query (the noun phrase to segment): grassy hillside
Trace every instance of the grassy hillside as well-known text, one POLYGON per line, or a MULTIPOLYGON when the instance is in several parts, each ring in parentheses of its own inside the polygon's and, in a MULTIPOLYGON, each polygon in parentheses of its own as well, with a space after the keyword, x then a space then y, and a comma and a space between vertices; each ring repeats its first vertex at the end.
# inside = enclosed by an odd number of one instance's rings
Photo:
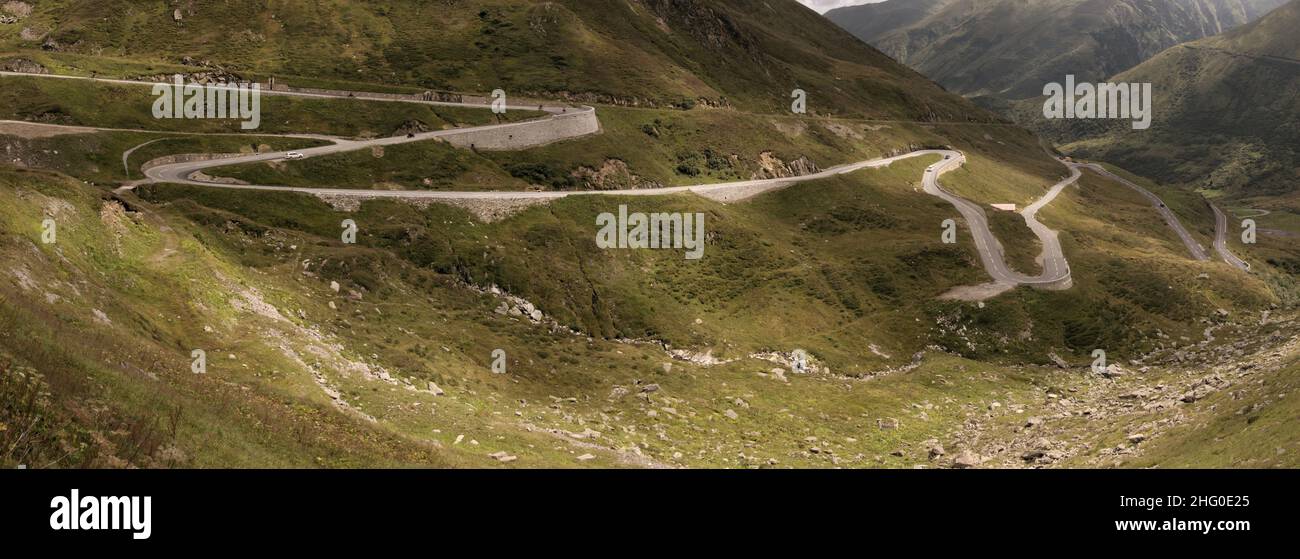
MULTIPOLYGON (((831 355, 844 351, 833 363, 840 368, 862 360, 849 346, 835 351, 840 335, 898 348, 894 356, 907 355, 933 341, 974 358, 1013 354, 1021 359, 1044 360, 1049 351, 1088 353, 1100 342, 1133 352, 1158 344, 1157 329, 1191 335, 1197 330, 1181 323, 1224 306, 1253 308, 1274 300, 1264 283, 1235 277, 1215 264, 1192 262, 1149 205, 1124 187, 1098 180, 1077 191, 1091 195, 1101 187, 1120 196, 1044 210, 1048 224, 1063 230, 1068 255, 1076 264, 1076 289, 1054 294, 1025 289, 983 308, 935 303, 931 300, 954 286, 985 281, 965 236, 962 255, 936 242, 938 224, 955 212, 940 201, 919 192, 920 161, 908 161, 884 171, 794 186, 738 206, 723 206, 697 199, 630 199, 623 202, 650 210, 705 211, 715 233, 706 258, 696 263, 669 252, 643 255, 595 250, 590 241, 596 212, 616 210, 618 197, 568 199, 489 225, 458 224, 461 220, 415 216, 400 205, 363 205, 358 215, 341 214, 324 206, 301 215, 300 204, 242 202, 247 197, 205 188, 160 186, 143 191, 154 200, 188 199, 256 220, 331 235, 345 216, 385 226, 367 233, 367 242, 395 252, 414 265, 428 267, 478 285, 497 285, 536 303, 565 326, 606 338, 652 338, 689 346, 726 344, 755 352, 786 329, 803 344, 831 355), (947 314, 978 329, 903 328, 890 337, 910 332, 904 340, 871 340, 872 325, 916 319, 931 325, 947 314), (1134 215, 1127 226, 1114 219, 1120 208, 1134 215), (816 333, 824 329, 838 334, 818 343, 816 333), (1103 326, 1123 316, 1124 328, 1103 326), (1212 282, 1195 279, 1201 273, 1211 274, 1212 282), (1021 336, 1021 342, 1007 343, 1006 336, 1021 336), (1104 212, 1092 220, 1079 217, 1104 212), (1022 336, 1032 321, 1032 335, 1022 336)), ((1033 188, 1057 180, 1048 175, 1033 188)))
POLYGON ((0 423, 25 427, 40 413, 42 438, 17 445, 5 463, 164 466, 247 465, 501 465, 488 455, 502 450, 523 466, 905 466, 930 463, 927 439, 940 439, 951 449, 964 439, 970 412, 998 401, 1035 407, 1042 389, 1074 377, 1025 363, 1049 363, 1053 352, 1082 367, 1096 346, 1125 362, 1155 350, 1193 349, 1215 307, 1246 316, 1270 304, 1266 289, 1223 268, 1186 262, 1174 241, 1132 247, 1130 239, 1157 236, 1161 226, 1139 216, 1151 210, 1118 185, 1095 184, 1064 195, 1067 205, 1043 218, 1064 229, 1079 288, 1058 294, 1021 289, 980 305, 933 300, 952 286, 983 281, 968 239, 951 248, 937 242, 937 223, 955 212, 917 190, 922 160, 765 194, 747 203, 724 206, 693 197, 623 200, 613 197, 564 200, 489 225, 451 207, 368 201, 353 213, 340 212, 311 197, 158 185, 122 199, 51 174, 5 171, 3 226, 8 268, 1 305, 9 324, 0 342, 9 374, 2 390, 17 394, 0 423), (704 260, 687 261, 676 251, 601 251, 592 244, 592 217, 620 202, 651 210, 704 211, 711 233, 704 260), (505 300, 476 289, 495 285, 535 303, 547 316, 540 324, 496 310, 505 300), (808 376, 756 355, 806 348, 819 368, 808 376), (719 364, 676 360, 657 345, 661 342, 726 361, 719 364), (343 217, 362 224, 358 246, 341 245, 336 234, 343 217), (56 218, 60 237, 54 245, 40 244, 42 217, 56 218), (208 374, 189 373, 192 348, 207 348, 208 374), (509 354, 506 375, 490 372, 493 349, 509 354), (91 440, 90 449, 60 460, 59 445, 76 447, 91 440), (1073 207, 1075 195, 1112 197, 1073 207), (81 344, 56 344, 77 329, 81 344), (423 392, 432 381, 445 395, 423 392), (1116 222, 1115 207, 1133 216, 1116 222))
MULTIPOLYGON (((1300 50, 1291 31, 1300 23, 1300 3, 1292 2, 1259 21, 1226 34, 1171 48, 1145 63, 1112 78, 1120 82, 1148 82, 1153 83, 1155 120, 1151 128, 1141 132, 1117 121, 1053 121, 1041 124, 1044 131, 1066 145, 1065 151, 1114 162, 1137 173, 1170 183, 1236 196, 1255 194, 1281 195, 1294 190, 1300 159, 1295 151, 1300 77, 1300 50)), ((1035 102, 1023 106, 1027 123, 1042 106, 1035 102)))
MULTIPOLYGON (((490 114, 355 100, 266 100, 263 129, 252 135, 193 135, 230 131, 212 122, 158 123, 139 88, 0 79, 9 119, 148 130, 39 134, 10 125, 0 172, 0 467, 949 467, 958 452, 977 452, 985 465, 1126 465, 1107 453, 1145 413, 1119 390, 1198 390, 1221 365, 1255 363, 1261 378, 1283 383, 1293 350, 1286 343, 1299 293, 1280 241, 1246 255, 1260 270, 1247 276, 1220 263, 1191 261, 1148 203, 1125 187, 1089 175, 1039 214, 1060 235, 1076 284, 1064 292, 1018 288, 981 302, 945 298, 955 289, 987 282, 968 229, 960 228, 956 245, 941 243, 942 222, 961 217, 950 205, 921 191, 921 176, 937 156, 800 184, 727 205, 693 195, 572 197, 483 220, 458 206, 383 199, 341 204, 306 194, 154 184, 118 191, 142 161, 170 153, 284 149, 317 141, 270 134, 313 132, 358 136, 385 135, 414 117, 433 127, 489 122, 490 114), (624 204, 633 212, 681 212, 705 216, 704 257, 688 260, 681 250, 603 250, 595 243, 596 217, 624 204), (1047 418, 1056 454, 1024 460, 1026 417, 1047 418), (1084 371, 1097 348, 1126 369, 1150 368, 1116 383, 1084 371), (808 352, 812 370, 797 374, 790 363, 796 349, 808 352), (342 221, 358 224, 356 244, 340 241, 342 221), (205 372, 194 373, 195 350, 203 350, 205 372), (42 239, 52 221, 58 238, 42 239)), ((19 27, 42 27, 40 40, 0 31, 5 47, 54 71, 132 76, 174 71, 182 56, 251 76, 276 75, 297 84, 377 90, 507 90, 598 103, 602 134, 522 152, 472 152, 433 141, 221 172, 256 182, 380 188, 607 189, 745 179, 802 158, 822 167, 930 146, 960 148, 970 163, 944 177, 945 186, 982 204, 1033 201, 1065 173, 1031 134, 981 112, 788 1, 684 0, 441 3, 317 1, 186 3, 177 22, 166 4, 41 1, 19 27), (807 88, 812 115, 788 116, 789 90, 807 88)), ((1007 214, 993 217, 1014 266, 1030 272, 1036 247, 1024 224, 1007 214)), ((1255 433, 1226 423, 1223 444, 1258 458, 1282 425, 1270 418, 1255 433)), ((1160 190, 1207 245, 1210 209, 1193 193, 1160 190)), ((1201 436, 1173 418, 1150 436, 1174 444, 1201 436)), ((1210 419, 1198 398, 1160 413, 1210 419)), ((1208 402, 1232 383, 1214 379, 1208 402)))
POLYGON ((389 136, 409 121, 420 121, 430 129, 470 126, 535 118, 543 114, 536 111, 515 110, 499 115, 479 109, 407 103, 382 102, 353 99, 333 99, 267 95, 261 97, 261 119, 259 128, 253 131, 243 130, 237 119, 160 119, 153 116, 152 109, 155 99, 149 86, 20 76, 0 77, 0 119, 78 126, 200 133, 322 134, 349 137, 368 137, 389 136))
POLYGON ((5 280, 0 285, 0 358, 3 413, 0 417, 0 437, 6 444, 0 462, 38 467, 331 466, 446 464, 430 447, 401 440, 330 411, 328 402, 299 383, 281 383, 273 390, 253 392, 235 380, 274 379, 288 364, 284 356, 265 344, 255 343, 254 317, 242 316, 232 307, 239 296, 229 290, 266 288, 246 270, 221 259, 165 215, 137 213, 81 183, 49 174, 4 170, 0 175, 5 280), (190 347, 209 347, 212 375, 190 373, 190 347), (54 245, 41 243, 41 220, 46 217, 56 220, 58 236, 54 245), (239 378, 218 373, 239 370, 239 378))
POLYGON ((915 73, 861 43, 793 0, 771 0, 760 9, 740 0, 574 0, 523 3, 517 0, 432 4, 410 0, 375 2, 328 0, 266 3, 252 0, 188 2, 180 8, 182 20, 174 21, 172 5, 119 1, 91 2, 40 1, 23 22, 0 29, 0 45, 63 71, 111 75, 173 72, 184 55, 248 77, 276 75, 284 82, 317 86, 362 82, 485 93, 499 87, 511 93, 626 105, 667 107, 730 106, 763 112, 789 112, 791 90, 801 87, 810 93, 810 111, 825 114, 943 120, 990 119, 989 115, 946 93, 915 73), (24 41, 19 31, 25 26, 42 38, 24 41))

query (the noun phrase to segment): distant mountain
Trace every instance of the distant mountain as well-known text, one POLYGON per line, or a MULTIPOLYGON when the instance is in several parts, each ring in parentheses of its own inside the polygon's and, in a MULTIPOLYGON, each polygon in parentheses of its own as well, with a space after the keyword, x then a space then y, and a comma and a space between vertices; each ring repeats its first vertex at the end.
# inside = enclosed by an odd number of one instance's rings
MULTIPOLYGON (((1300 35, 1300 0, 1296 0, 1253 23, 1221 35, 1179 45, 1126 72, 1113 76, 1112 81, 1153 83, 1155 120, 1149 130, 1138 131, 1118 121, 1052 120, 1041 130, 1059 141, 1073 142, 1065 148, 1075 153, 1116 162, 1134 171, 1170 182, 1186 183, 1234 194, 1272 194, 1296 191, 1300 180, 1300 35)), ((1040 106, 1027 100, 1020 108, 1027 117, 1040 106)))
POLYGON ((1217 34, 1249 22, 1282 4, 1283 0, 891 0, 882 3, 840 8, 826 13, 827 17, 850 32, 957 93, 973 97, 989 95, 1016 100, 1039 95, 1045 82, 1060 81, 1067 72, 1093 82, 1127 69, 1176 44, 1217 34))
POLYGON ((825 16, 852 34, 869 42, 897 31, 912 27, 951 2, 951 0, 913 0, 911 1, 889 1, 844 7, 828 11, 825 16))

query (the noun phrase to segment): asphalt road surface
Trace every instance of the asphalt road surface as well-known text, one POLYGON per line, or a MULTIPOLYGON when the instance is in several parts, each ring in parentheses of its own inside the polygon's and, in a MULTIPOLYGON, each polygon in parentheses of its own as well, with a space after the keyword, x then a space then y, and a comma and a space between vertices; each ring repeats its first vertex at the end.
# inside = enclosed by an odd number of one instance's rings
POLYGON ((950 157, 927 168, 923 183, 925 192, 949 202, 961 213, 969 228, 985 269, 996 282, 1011 285, 1029 285, 1046 288, 1068 288, 1072 282, 1070 266, 1062 251, 1057 232, 1047 227, 1036 219, 1037 212, 1056 197, 1065 187, 1076 182, 1080 175, 1076 166, 1067 164, 1071 169, 1071 176, 1054 185, 1044 196, 1021 212, 1027 224, 1043 244, 1040 259, 1043 268, 1041 274, 1032 276, 1013 270, 1006 264, 1004 248, 991 231, 983 206, 949 192, 940 185, 938 178, 942 173, 955 169, 965 161, 964 155, 949 151, 950 157))
POLYGON ((1244 271, 1250 271, 1251 267, 1250 264, 1239 258, 1230 251, 1227 245, 1227 238, 1228 222, 1226 214, 1217 205, 1211 204, 1216 221, 1214 247, 1222 259, 1230 265, 1244 271))

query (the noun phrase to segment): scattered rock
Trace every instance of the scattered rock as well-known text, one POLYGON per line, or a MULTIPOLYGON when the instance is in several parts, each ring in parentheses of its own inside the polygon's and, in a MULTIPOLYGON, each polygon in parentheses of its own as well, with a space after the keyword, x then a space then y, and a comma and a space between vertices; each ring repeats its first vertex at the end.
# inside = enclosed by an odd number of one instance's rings
POLYGON ((1133 399, 1144 400, 1150 397, 1151 391, 1146 388, 1139 388, 1139 389, 1120 395, 1120 399, 1133 399))
POLYGON ((586 427, 581 433, 568 432, 567 435, 573 439, 582 440, 595 439, 600 437, 601 433, 586 427))
POLYGON ((1192 403, 1205 398, 1206 397, 1217 390, 1215 387, 1207 383, 1195 386, 1181 397, 1181 401, 1188 403, 1192 403))
POLYGON ((977 454, 970 450, 963 450, 954 458, 953 467, 959 469, 965 469, 977 467, 981 462, 981 457, 977 454))
MULTIPOLYGON (((586 190, 627 190, 663 187, 662 183, 636 175, 623 160, 610 158, 604 161, 599 168, 581 166, 571 172, 569 176, 586 190)), ((696 318, 695 324, 702 324, 703 320, 696 318)))
POLYGON ((1102 370, 1100 374, 1106 378, 1116 378, 1124 376, 1129 373, 1118 365, 1112 363, 1102 370))
POLYGON ((504 451, 501 451, 489 454, 488 456, 494 459, 503 463, 508 463, 517 460, 517 456, 510 455, 504 451))
POLYGON ((928 452, 928 456, 931 461, 945 455, 945 450, 941 444, 936 440, 932 439, 925 442, 928 452))
POLYGON ((1069 369, 1069 363, 1055 353, 1052 352, 1048 354, 1048 357, 1057 368, 1062 369, 1069 369))

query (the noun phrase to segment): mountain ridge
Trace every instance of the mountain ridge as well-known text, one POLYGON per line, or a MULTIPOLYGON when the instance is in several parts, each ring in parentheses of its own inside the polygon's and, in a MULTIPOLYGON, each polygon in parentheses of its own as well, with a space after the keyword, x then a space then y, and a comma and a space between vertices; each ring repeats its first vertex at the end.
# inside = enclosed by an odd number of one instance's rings
POLYGON ((253 0, 193 1, 178 9, 119 0, 90 3, 51 0, 38 3, 21 23, 0 28, 0 51, 43 57, 69 69, 89 74, 86 57, 112 57, 137 67, 175 66, 184 60, 215 63, 224 71, 255 77, 278 76, 288 81, 366 82, 485 94, 499 87, 511 94, 646 107, 730 106, 763 112, 789 112, 791 91, 800 87, 810 94, 810 113, 937 120, 993 120, 992 115, 943 91, 922 76, 859 41, 794 0, 773 0, 757 10, 742 0, 596 0, 451 2, 436 6, 414 0, 289 2, 270 4, 253 0))
MULTIPOLYGON (((1040 131, 1067 145, 1064 149, 1082 156, 1108 159, 1156 179, 1239 196, 1255 194, 1283 195, 1296 191, 1300 156, 1295 147, 1300 141, 1300 101, 1300 45, 1292 31, 1300 26, 1300 2, 1293 1, 1251 24, 1220 35, 1175 46, 1136 67, 1112 77, 1112 81, 1154 83, 1156 120, 1149 135, 1126 129, 1111 122, 1050 121, 1041 124, 1040 131)), ((1023 122, 1033 123, 1034 102, 1023 103, 1023 122)))
POLYGON ((842 8, 825 14, 833 21, 953 91, 969 96, 996 96, 1013 99, 1038 96, 1044 83, 1059 81, 1069 72, 1084 81, 1097 81, 1131 67, 1175 44, 1212 35, 1248 22, 1282 4, 1284 0, 1193 0, 1187 3, 1173 0, 1052 0, 1033 2, 1014 0, 932 0, 907 11, 895 6, 900 0, 842 8), (902 24, 892 29, 870 23, 877 18, 902 24))

